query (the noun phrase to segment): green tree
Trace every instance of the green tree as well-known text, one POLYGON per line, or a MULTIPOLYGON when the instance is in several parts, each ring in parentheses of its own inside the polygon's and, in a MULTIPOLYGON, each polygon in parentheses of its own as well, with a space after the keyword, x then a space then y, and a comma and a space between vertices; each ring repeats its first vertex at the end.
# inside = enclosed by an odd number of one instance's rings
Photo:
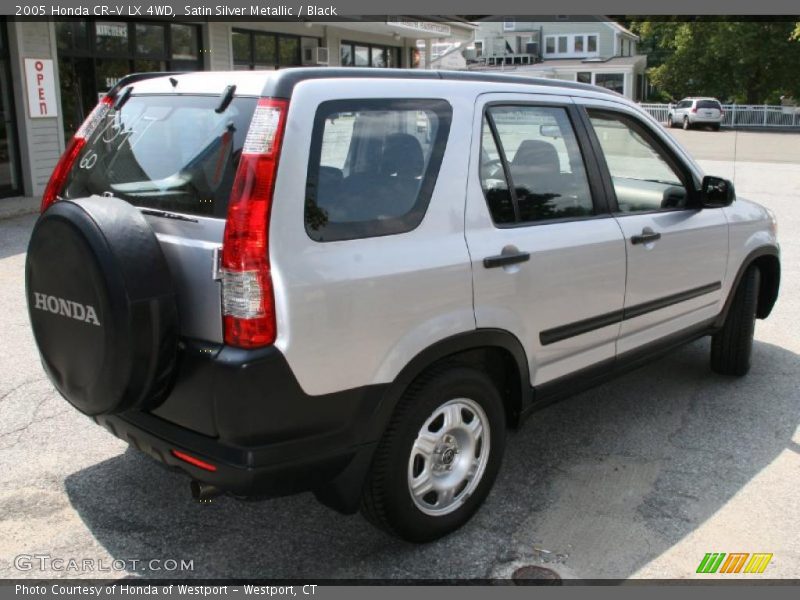
POLYGON ((696 94, 713 96, 722 100, 749 103, 777 103, 782 95, 800 98, 800 44, 794 37, 799 34, 800 24, 784 21, 676 21, 631 21, 631 29, 641 37, 641 49, 648 52, 648 74, 651 82, 659 89, 675 99, 696 94))

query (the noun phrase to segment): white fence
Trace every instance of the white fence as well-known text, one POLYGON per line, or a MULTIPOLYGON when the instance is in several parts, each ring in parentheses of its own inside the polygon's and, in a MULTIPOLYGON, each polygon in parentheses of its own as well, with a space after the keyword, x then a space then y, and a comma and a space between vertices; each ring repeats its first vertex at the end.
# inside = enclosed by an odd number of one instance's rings
MULTIPOLYGON (((800 107, 768 105, 747 105, 730 104, 722 106, 724 113, 722 127, 781 127, 785 128, 800 127, 800 107)), ((669 108, 669 104, 643 103, 639 105, 661 123, 666 123, 669 108)))

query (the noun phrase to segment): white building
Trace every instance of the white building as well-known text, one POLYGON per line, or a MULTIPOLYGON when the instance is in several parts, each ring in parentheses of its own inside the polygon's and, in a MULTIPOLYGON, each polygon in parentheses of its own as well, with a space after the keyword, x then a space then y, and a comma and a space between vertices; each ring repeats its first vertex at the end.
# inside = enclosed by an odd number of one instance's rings
POLYGON ((507 18, 491 17, 478 22, 474 45, 465 52, 466 68, 473 70, 501 71, 517 74, 594 84, 614 90, 633 100, 644 99, 646 56, 637 53, 638 37, 619 24, 601 17, 587 18, 558 17, 548 21, 523 21, 507 18))

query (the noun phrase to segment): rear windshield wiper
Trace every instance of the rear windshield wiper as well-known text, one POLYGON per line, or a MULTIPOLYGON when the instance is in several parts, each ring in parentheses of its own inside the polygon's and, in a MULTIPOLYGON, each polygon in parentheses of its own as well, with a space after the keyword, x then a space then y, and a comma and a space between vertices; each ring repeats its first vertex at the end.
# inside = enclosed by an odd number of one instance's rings
POLYGON ((141 209, 141 213, 147 215, 154 216, 171 219, 192 222, 196 223, 199 221, 197 219, 180 214, 156 209, 148 209, 141 209))
POLYGON ((215 109, 215 113, 220 113, 224 112, 231 102, 233 98, 236 89, 236 85, 228 85, 222 93, 220 99, 220 103, 215 109))

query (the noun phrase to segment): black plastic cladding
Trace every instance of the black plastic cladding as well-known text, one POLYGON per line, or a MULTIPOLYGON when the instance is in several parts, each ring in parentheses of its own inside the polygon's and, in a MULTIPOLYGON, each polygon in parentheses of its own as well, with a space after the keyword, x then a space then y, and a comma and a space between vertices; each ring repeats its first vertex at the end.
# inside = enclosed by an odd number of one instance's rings
POLYGON ((556 87, 605 93, 610 95, 623 97, 616 92, 595 86, 574 82, 500 74, 494 74, 470 72, 398 69, 324 68, 311 67, 307 68, 295 68, 278 71, 275 77, 269 78, 262 92, 264 97, 290 98, 295 86, 303 81, 319 79, 353 78, 376 79, 403 79, 467 81, 494 83, 521 84, 531 86, 556 87))

